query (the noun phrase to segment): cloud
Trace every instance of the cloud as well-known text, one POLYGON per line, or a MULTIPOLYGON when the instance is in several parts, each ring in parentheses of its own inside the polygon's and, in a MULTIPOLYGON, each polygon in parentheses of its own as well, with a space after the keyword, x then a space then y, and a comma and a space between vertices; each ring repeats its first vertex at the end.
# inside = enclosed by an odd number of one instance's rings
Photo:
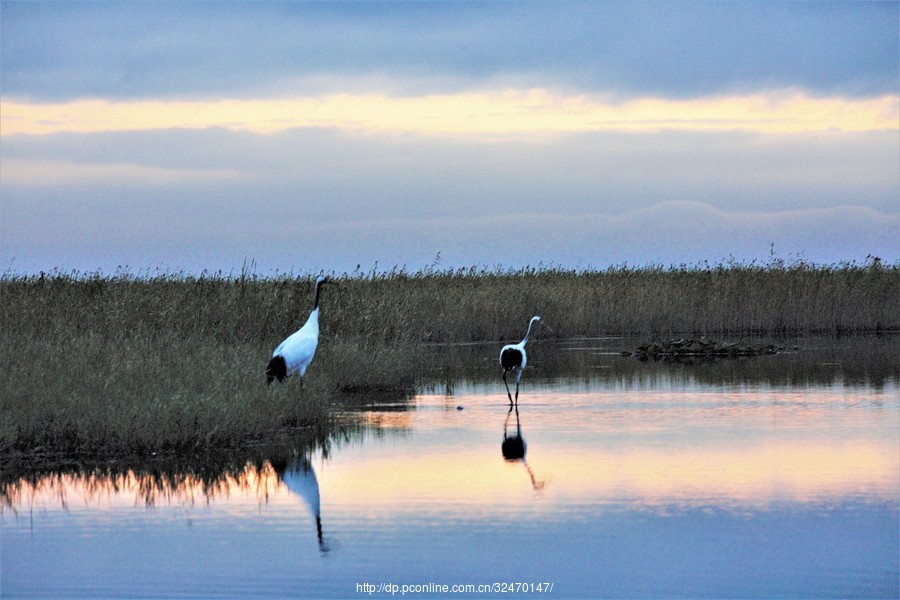
POLYGON ((607 98, 587 95, 567 96, 540 89, 508 91, 414 97, 342 94, 318 98, 308 97, 271 100, 228 100, 197 102, 112 102, 97 100, 52 104, 31 104, 8 101, 4 104, 2 135, 141 130, 181 128, 221 128, 267 133, 297 128, 336 128, 356 132, 381 132, 478 136, 552 134, 597 131, 653 132, 663 130, 720 131, 742 130, 772 133, 792 133, 829 130, 862 131, 894 128, 900 116, 900 104, 895 94, 870 99, 812 98, 795 91, 759 93, 747 96, 714 97, 679 100, 640 98, 625 102, 610 102, 607 98))
MULTIPOLYGON (((611 264, 673 264, 734 259, 747 261, 767 256, 772 243, 781 255, 821 262, 834 262, 849 258, 863 260, 868 253, 896 259, 900 245, 893 239, 900 228, 900 215, 889 215, 858 207, 843 207, 762 213, 722 211, 700 202, 667 202, 617 215, 598 213, 582 215, 547 214, 505 215, 454 219, 373 221, 308 229, 298 238, 313 241, 312 246, 326 248, 331 244, 342 265, 358 261, 365 265, 374 255, 384 267, 397 262, 399 257, 414 256, 413 269, 426 265, 439 251, 446 266, 495 265, 516 266, 546 264, 603 268, 611 264), (354 248, 353 239, 369 240, 362 252, 339 250, 354 248)), ((330 253, 318 250, 323 259, 330 253)))
POLYGON ((4 96, 46 101, 92 98, 259 98, 360 91, 413 95, 507 88, 555 88, 632 96, 689 97, 787 87, 802 88, 813 94, 875 96, 896 92, 898 73, 897 3, 689 2, 573 3, 228 3, 67 3, 6 1, 1 6, 4 31, 2 46, 4 96))
POLYGON ((56 267, 114 270, 118 266, 230 270, 253 258, 261 270, 352 269, 404 265, 414 269, 429 264, 440 251, 444 266, 554 264, 575 266, 716 261, 732 256, 740 260, 765 259, 773 242, 780 253, 816 261, 861 260, 873 253, 889 261, 900 259, 898 210, 900 150, 895 131, 775 136, 734 132, 705 133, 669 131, 647 134, 604 132, 531 139, 481 140, 381 134, 352 135, 338 130, 302 129, 267 135, 212 129, 11 136, 2 145, 4 203, 0 209, 0 266, 43 271, 56 267))
POLYGON ((113 185, 146 186, 170 186, 176 184, 223 183, 236 181, 246 177, 239 172, 228 170, 209 170, 190 168, 173 169, 123 164, 81 164, 65 161, 35 161, 8 159, 3 163, 3 180, 5 185, 26 187, 31 186, 50 187, 87 186, 91 185, 102 187, 113 185))
POLYGON ((417 269, 441 253, 446 265, 555 263, 574 265, 766 258, 772 241, 780 251, 819 261, 863 259, 868 252, 896 260, 900 151, 898 143, 898 3, 690 2, 418 3, 202 3, 106 2, 74 3, 5 1, 0 4, 2 61, 0 263, 22 269, 148 267, 231 270, 249 257, 263 269, 338 269, 405 264, 417 269))
POLYGON ((884 212, 898 212, 900 148, 896 132, 824 133, 780 136, 733 132, 584 133, 531 138, 468 138, 383 134, 355 134, 330 129, 300 129, 269 135, 213 129, 120 132, 9 137, 2 146, 4 196, 7 202, 41 202, 40 198, 65 198, 69 186, 81 186, 93 181, 91 194, 80 200, 88 211, 94 198, 115 197, 121 202, 202 198, 214 209, 218 203, 266 207, 290 219, 342 222, 400 215, 436 218, 553 211, 573 215, 597 212, 616 214, 666 201, 694 199, 724 210, 776 210, 831 207, 856 204, 884 212), (131 181, 122 177, 129 169, 146 175, 167 174, 157 182, 145 176, 131 181), (101 173, 109 173, 109 180, 97 180, 101 173))
POLYGON ((186 210, 173 219, 168 206, 142 205, 138 218, 124 219, 125 211, 102 225, 71 210, 66 227, 56 227, 44 220, 29 220, 23 227, 4 230, 3 267, 21 271, 63 269, 114 271, 120 265, 137 270, 159 267, 197 272, 204 269, 229 271, 247 260, 254 260, 260 272, 311 272, 321 269, 341 271, 402 266, 415 270, 431 264, 439 251, 442 267, 552 265, 585 269, 627 263, 633 265, 715 262, 730 259, 748 261, 768 257, 773 245, 779 257, 821 263, 855 260, 862 262, 870 253, 894 262, 900 254, 900 217, 860 207, 842 207, 760 213, 723 211, 699 202, 667 202, 617 215, 599 213, 573 216, 558 214, 519 214, 440 219, 392 218, 317 224, 268 215, 266 228, 231 211, 210 227, 209 215, 197 210, 186 210))

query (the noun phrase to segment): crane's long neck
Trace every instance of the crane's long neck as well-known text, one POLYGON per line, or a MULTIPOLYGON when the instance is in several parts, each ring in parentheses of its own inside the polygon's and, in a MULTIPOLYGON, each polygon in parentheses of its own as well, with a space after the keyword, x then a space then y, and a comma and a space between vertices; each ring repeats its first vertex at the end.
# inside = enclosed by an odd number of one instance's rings
POLYGON ((530 322, 525 336, 521 342, 524 345, 528 340, 533 324, 534 323, 536 319, 532 318, 530 322))
POLYGON ((318 319, 319 311, 318 307, 314 307, 310 313, 305 325, 307 327, 315 327, 318 332, 318 319))
POLYGON ((322 287, 321 282, 316 284, 316 290, 314 302, 313 311, 317 311, 318 310, 321 292, 322 287))

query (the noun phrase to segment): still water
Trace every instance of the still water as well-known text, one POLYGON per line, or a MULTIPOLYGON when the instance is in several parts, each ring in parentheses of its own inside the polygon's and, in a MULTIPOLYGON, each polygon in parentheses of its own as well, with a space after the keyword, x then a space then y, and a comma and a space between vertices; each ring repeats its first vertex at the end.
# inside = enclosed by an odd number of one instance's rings
POLYGON ((494 364, 497 344, 433 349, 446 364, 413 398, 359 398, 346 411, 348 428, 325 445, 289 459, 254 460, 228 472, 66 471, 27 478, 4 486, 0 586, 3 597, 389 597, 496 596, 595 597, 897 597, 900 548, 900 400, 897 339, 858 340, 799 340, 797 349, 774 356, 692 363, 643 363, 619 355, 623 340, 599 339, 531 344, 517 411, 511 409, 494 364))

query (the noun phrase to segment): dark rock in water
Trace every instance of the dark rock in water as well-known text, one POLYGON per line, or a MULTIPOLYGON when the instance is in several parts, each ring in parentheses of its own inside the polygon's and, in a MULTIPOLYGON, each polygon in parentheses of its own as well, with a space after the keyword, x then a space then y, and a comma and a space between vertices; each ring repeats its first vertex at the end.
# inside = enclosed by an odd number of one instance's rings
POLYGON ((713 341, 704 337, 693 339, 680 338, 663 341, 655 341, 638 347, 632 352, 622 352, 626 356, 630 355, 641 360, 655 359, 674 360, 681 360, 693 358, 736 357, 767 355, 775 354, 784 350, 784 348, 770 344, 762 345, 742 345, 733 342, 713 341))

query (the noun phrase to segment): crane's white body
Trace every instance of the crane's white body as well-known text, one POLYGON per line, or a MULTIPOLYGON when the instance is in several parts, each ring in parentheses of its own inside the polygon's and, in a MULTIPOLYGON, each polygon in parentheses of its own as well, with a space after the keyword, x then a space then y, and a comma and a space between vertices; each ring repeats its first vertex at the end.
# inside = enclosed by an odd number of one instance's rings
POLYGON ((317 306, 311 312, 306 322, 302 327, 279 344, 272 354, 272 358, 280 356, 284 359, 288 376, 298 374, 303 377, 316 352, 319 334, 319 325, 318 318, 319 310, 317 306))
POLYGON ((274 351, 266 369, 267 385, 276 379, 280 382, 286 378, 296 374, 302 378, 314 357, 317 348, 319 335, 319 303, 321 288, 323 284, 335 283, 323 276, 317 278, 315 289, 315 302, 307 320, 303 326, 280 343, 274 351))
POLYGON ((527 355, 525 351, 525 345, 528 340, 524 340, 516 344, 510 344, 503 347, 500 354, 501 368, 503 368, 505 372, 512 370, 516 370, 516 378, 517 382, 520 380, 522 371, 527 366, 527 355), (503 354, 508 351, 516 351, 520 354, 521 358, 516 365, 511 370, 503 367, 503 354))
POLYGON ((501 349, 499 359, 501 368, 503 371, 503 377, 511 404, 513 403, 513 398, 508 386, 506 379, 506 375, 510 370, 515 371, 516 375, 516 389, 515 402, 517 402, 520 381, 522 372, 527 364, 527 355, 525 349, 533 324, 540 321, 540 316, 534 316, 530 321, 526 334, 522 341, 516 344, 508 344, 501 349))

